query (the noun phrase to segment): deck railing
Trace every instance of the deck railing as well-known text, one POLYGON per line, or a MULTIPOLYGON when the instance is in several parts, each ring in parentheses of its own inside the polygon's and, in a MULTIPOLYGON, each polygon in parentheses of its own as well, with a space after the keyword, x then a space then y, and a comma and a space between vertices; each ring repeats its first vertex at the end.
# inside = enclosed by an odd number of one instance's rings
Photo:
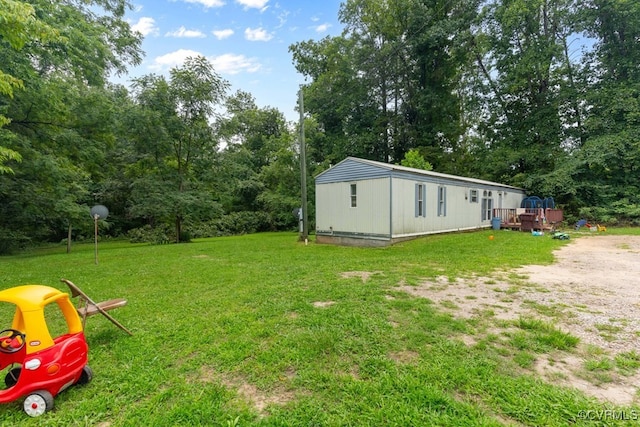
POLYGON ((501 224, 515 224, 519 222, 517 211, 515 208, 493 208, 493 217, 497 217, 501 219, 501 224))
POLYGON ((507 228, 515 228, 520 226, 521 222, 520 214, 535 214, 534 221, 542 226, 540 227, 550 228, 556 226, 563 221, 563 211, 560 209, 524 208, 494 208, 492 212, 494 217, 499 217, 501 220, 501 226, 507 228))

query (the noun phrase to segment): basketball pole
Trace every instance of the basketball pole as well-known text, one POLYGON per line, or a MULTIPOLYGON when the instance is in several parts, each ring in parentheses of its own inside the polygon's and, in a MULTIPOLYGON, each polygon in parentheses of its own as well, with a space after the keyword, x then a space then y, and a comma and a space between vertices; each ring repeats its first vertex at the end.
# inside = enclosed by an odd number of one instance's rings
POLYGON ((95 260, 95 264, 98 265, 98 222, 99 216, 98 214, 94 214, 94 246, 95 260))

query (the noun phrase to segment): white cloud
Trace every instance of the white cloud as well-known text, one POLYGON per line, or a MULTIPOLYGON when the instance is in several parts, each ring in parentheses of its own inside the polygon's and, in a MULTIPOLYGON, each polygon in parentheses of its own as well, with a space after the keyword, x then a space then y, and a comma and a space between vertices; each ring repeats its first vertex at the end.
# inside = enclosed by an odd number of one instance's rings
POLYGON ((155 72, 161 72, 166 70, 183 64, 186 58, 199 56, 203 55, 199 52, 187 49, 181 49, 155 58, 153 64, 148 67, 155 72))
POLYGON ((158 29, 155 25, 155 20, 150 17, 142 17, 135 23, 131 24, 131 30, 136 31, 140 33, 144 36, 151 34, 158 34, 158 29))
MULTIPOLYGON (((255 58, 248 58, 244 55, 232 54, 229 53, 214 57, 207 57, 208 61, 213 65, 215 71, 221 74, 226 74, 235 75, 243 72, 250 73, 256 72, 261 69, 261 65, 255 58)), ((152 65, 148 68, 157 73, 162 73, 167 71, 172 68, 182 66, 187 57, 203 56, 200 52, 187 49, 181 49, 155 58, 152 65)))
POLYGON ((253 8, 258 9, 262 12, 264 12, 268 7, 265 5, 267 4, 269 0, 236 0, 236 2, 244 6, 245 9, 253 8))
POLYGON ((244 55, 230 54, 224 54, 219 56, 210 58, 209 59, 216 71, 222 74, 237 74, 243 72, 253 73, 258 71, 262 66, 254 59, 245 57, 244 55))
POLYGON ((183 38, 205 38, 206 36, 205 34, 198 30, 188 30, 183 26, 181 26, 178 30, 171 32, 169 32, 165 35, 167 36, 183 38))
POLYGON ((279 24, 276 28, 280 28, 284 26, 287 21, 287 16, 288 18, 289 12, 287 11, 285 11, 280 14, 277 17, 279 24))
POLYGON ((326 23, 325 23, 315 27, 315 31, 319 33, 323 33, 326 32, 331 25, 332 24, 326 23))
POLYGON ((267 41, 271 40, 273 36, 266 31, 262 28, 254 28, 256 29, 247 28, 245 31, 245 38, 250 41, 267 41))
POLYGON ((220 30, 212 31, 213 35, 219 40, 222 40, 228 38, 234 34, 234 31, 231 29, 223 29, 225 30, 220 30))
POLYGON ((194 4, 199 4, 207 8, 220 7, 225 5, 225 2, 222 0, 183 0, 184 2, 194 4))

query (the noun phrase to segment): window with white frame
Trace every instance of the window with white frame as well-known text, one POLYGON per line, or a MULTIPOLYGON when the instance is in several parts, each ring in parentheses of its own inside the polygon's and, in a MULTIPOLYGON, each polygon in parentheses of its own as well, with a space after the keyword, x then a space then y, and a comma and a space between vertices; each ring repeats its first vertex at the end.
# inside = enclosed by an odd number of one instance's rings
POLYGON ((478 194, 478 190, 476 189, 471 189, 469 194, 469 198, 471 203, 478 203, 479 199, 478 194))
POLYGON ((357 188, 356 184, 351 184, 350 187, 350 206, 355 208, 356 206, 357 208, 357 188))
POLYGON ((442 186, 438 186, 438 216, 446 216, 446 187, 442 186))
POLYGON ((416 184, 415 189, 415 217, 426 217, 426 184, 416 184))
POLYGON ((492 218, 493 203, 492 192, 490 191, 484 190, 483 194, 482 203, 482 221, 489 220, 492 218))

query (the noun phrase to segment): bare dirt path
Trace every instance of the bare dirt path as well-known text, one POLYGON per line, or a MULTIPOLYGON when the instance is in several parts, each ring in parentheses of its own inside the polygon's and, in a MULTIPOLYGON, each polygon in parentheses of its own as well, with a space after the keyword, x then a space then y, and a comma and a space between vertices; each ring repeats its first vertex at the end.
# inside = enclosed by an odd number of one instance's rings
POLYGON ((640 236, 615 236, 599 233, 592 236, 586 236, 575 239, 555 253, 556 262, 547 266, 532 265, 506 272, 501 277, 460 279, 451 283, 446 277, 416 286, 399 287, 412 294, 430 299, 456 316, 471 318, 490 312, 495 320, 513 320, 525 315, 545 318, 564 331, 580 338, 580 345, 576 353, 556 354, 536 361, 535 372, 549 380, 577 388, 592 396, 615 404, 626 405, 639 401, 640 373, 621 373, 613 367, 602 372, 592 368, 598 361, 609 360, 613 366, 618 355, 640 355, 640 236))
POLYGON ((528 276, 528 281, 542 285, 549 293, 533 294, 542 303, 562 303, 574 308, 575 318, 567 319, 563 326, 583 341, 616 352, 635 350, 640 353, 640 236, 614 236, 598 235, 579 238, 555 253, 557 262, 548 266, 526 266, 518 272, 528 276))

